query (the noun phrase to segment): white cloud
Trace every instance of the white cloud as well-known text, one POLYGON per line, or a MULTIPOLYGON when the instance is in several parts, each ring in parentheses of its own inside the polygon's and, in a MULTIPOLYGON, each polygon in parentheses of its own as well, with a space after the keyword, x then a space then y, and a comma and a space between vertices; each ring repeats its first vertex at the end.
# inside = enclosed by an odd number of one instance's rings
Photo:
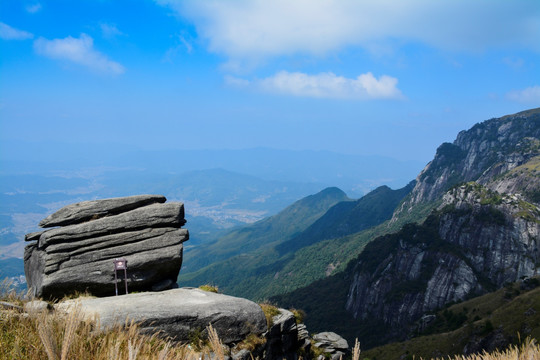
POLYGON ((172 63, 179 53, 183 50, 189 54, 193 53, 193 46, 190 39, 189 41, 184 35, 179 35, 176 37, 178 41, 176 45, 168 49, 163 57, 163 61, 172 63))
POLYGON ((113 38, 117 36, 124 35, 114 24, 101 23, 100 26, 102 33, 103 37, 108 39, 113 38))
POLYGON ((378 79, 370 72, 360 75, 356 78, 346 78, 330 72, 313 75, 297 72, 280 71, 273 76, 251 82, 246 80, 230 76, 225 78, 226 83, 230 85, 242 87, 253 86, 263 91, 280 94, 304 97, 324 98, 347 99, 369 100, 374 99, 402 99, 403 95, 397 87, 397 79, 386 75, 380 76, 378 79))
POLYGON ((40 11, 42 7, 40 3, 36 3, 32 5, 27 5, 26 7, 26 11, 33 14, 34 13, 36 13, 40 11))
POLYGON ((515 69, 516 70, 522 68, 524 64, 524 60, 522 58, 516 57, 506 57, 502 59, 502 61, 503 63, 511 68, 515 69))
POLYGON ((14 28, 2 22, 0 22, 0 38, 4 39, 5 40, 24 40, 33 38, 34 36, 32 33, 14 28))
POLYGON ((518 102, 523 103, 528 103, 540 105, 540 86, 536 85, 521 90, 517 90, 511 91, 506 94, 507 99, 518 102))
POLYGON ((250 81, 248 80, 233 76, 228 75, 226 76, 225 77, 225 83, 230 86, 237 87, 247 87, 250 85, 250 81))
POLYGON ((241 0, 233 1, 211 0, 155 0, 158 4, 171 7, 176 12, 194 23, 200 36, 206 39, 210 50, 234 58, 260 58, 298 53, 325 54, 351 45, 364 47, 369 50, 387 42, 418 42, 446 50, 475 52, 494 47, 521 47, 540 51, 540 2, 525 0, 504 1, 482 0, 412 0, 406 1, 384 0, 372 1, 350 0, 241 0))
POLYGON ((193 46, 190 41, 187 40, 184 36, 180 35, 179 38, 179 39, 181 42, 185 47, 188 54, 191 54, 193 50, 193 46))
POLYGON ((124 73, 125 70, 123 66, 117 62, 108 59, 105 55, 94 49, 93 44, 93 39, 89 36, 83 33, 79 38, 74 38, 70 36, 66 38, 49 40, 41 37, 34 41, 34 50, 39 54, 53 59, 66 60, 82 65, 97 71, 102 72, 116 74, 124 73))

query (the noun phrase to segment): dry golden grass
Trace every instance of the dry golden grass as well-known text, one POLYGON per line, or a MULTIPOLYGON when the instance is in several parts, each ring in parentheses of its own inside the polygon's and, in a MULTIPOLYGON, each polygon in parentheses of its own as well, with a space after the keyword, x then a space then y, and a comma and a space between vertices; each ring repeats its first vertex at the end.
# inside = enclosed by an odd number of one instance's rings
MULTIPOLYGON (((487 353, 465 356, 460 355, 445 359, 454 360, 536 360, 540 359, 540 348, 535 339, 527 338, 521 346, 511 346, 507 349, 503 351, 496 351, 491 353, 487 353)), ((436 360, 443 360, 443 358, 439 358, 436 360)))
POLYGON ((152 336, 146 336, 139 334, 137 325, 131 324, 124 328, 119 327, 106 332, 98 331, 95 323, 82 320, 76 311, 65 317, 56 313, 27 314, 12 310, 0 312, 0 359, 33 359, 64 360, 70 359, 93 360, 126 359, 132 360, 139 359, 157 359, 161 360, 178 359, 198 359, 199 355, 191 350, 186 346, 175 346, 171 342, 152 336))
MULTIPOLYGON (((215 353, 219 360, 224 359, 223 347, 215 344, 221 344, 214 329, 208 328, 210 336, 210 346, 203 349, 199 352, 192 350, 190 346, 176 344, 156 336, 141 335, 136 324, 132 323, 105 331, 99 331, 99 325, 91 321, 84 320, 79 311, 75 310, 66 315, 61 313, 47 311, 26 313, 17 308, 0 307, 0 359, 37 360, 66 360, 70 359, 87 360, 181 360, 198 360, 202 358, 210 358, 210 353, 215 353)), ((20 296, 10 291, 6 291, 7 287, 3 287, 0 291, 0 300, 21 306, 25 303, 20 296)))
POLYGON ((274 305, 267 303, 262 303, 260 304, 259 304, 263 311, 266 319, 268 328, 270 328, 273 324, 273 317, 280 314, 280 312, 278 308, 274 305))
MULTIPOLYGON (((87 360, 194 360, 211 358, 225 360, 225 349, 216 332, 211 326, 207 327, 209 346, 195 352, 189 345, 179 345, 155 336, 140 335, 136 324, 132 323, 106 331, 99 331, 99 324, 83 319, 79 311, 73 311, 67 315, 49 311, 25 313, 18 308, 0 307, 0 359, 37 360, 66 360, 70 359, 87 360)), ((446 357, 447 360, 540 360, 540 348, 534 339, 529 338, 520 346, 513 346, 504 351, 467 356, 446 357)), ((19 296, 2 288, 0 292, 0 301, 5 301, 22 307, 25 301, 19 296)), ((360 360, 360 346, 357 340, 352 353, 352 360, 360 360)), ((270 315, 276 311, 275 307, 267 306, 267 311, 270 315)))

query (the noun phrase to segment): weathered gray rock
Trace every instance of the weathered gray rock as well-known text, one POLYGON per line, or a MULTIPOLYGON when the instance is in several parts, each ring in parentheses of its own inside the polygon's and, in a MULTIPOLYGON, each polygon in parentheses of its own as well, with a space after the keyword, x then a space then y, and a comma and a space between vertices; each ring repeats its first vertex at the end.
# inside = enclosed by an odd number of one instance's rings
MULTIPOLYGON (((128 286, 130 291, 153 291, 174 288, 182 262, 182 243, 189 238, 188 230, 179 228, 185 223, 183 203, 155 203, 118 214, 49 230, 38 234, 39 240, 28 245, 25 250, 25 271, 28 284, 36 296, 60 298, 69 293, 87 291, 97 296, 109 296, 115 294, 113 259, 124 257, 128 262, 128 286)), ((143 196, 120 199, 103 200, 106 206, 99 206, 99 200, 91 202, 91 206, 82 206, 87 214, 90 209, 111 209, 116 203, 115 212, 119 209, 121 203, 124 208, 149 201, 161 201, 159 196, 143 196)), ((119 285, 120 289, 124 289, 123 282, 124 272, 117 273, 122 281, 119 285)), ((27 239, 35 239, 37 234, 29 234, 27 239)))
POLYGON ((0 308, 4 309, 17 310, 23 310, 23 307, 7 302, 3 301, 0 301, 0 308))
POLYGON ((349 351, 348 342, 343 338, 339 335, 333 332, 323 332, 314 335, 313 339, 317 343, 313 346, 320 348, 326 353, 330 354, 332 360, 336 360, 341 358, 349 351))
POLYGON ((166 197, 159 195, 138 195, 128 197, 114 198, 101 200, 87 201, 69 205, 48 216, 39 223, 39 226, 45 228, 49 227, 71 225, 106 216, 113 215, 128 211, 140 207, 156 203, 165 203, 166 197))
POLYGON ((380 238, 369 244, 361 255, 351 276, 352 280, 347 299, 346 307, 355 318, 365 320, 369 317, 378 321, 377 326, 385 327, 387 337, 402 340, 407 333, 406 329, 428 312, 443 307, 446 303, 461 301, 470 296, 484 293, 490 288, 500 288, 507 282, 515 282, 521 278, 534 276, 538 271, 538 255, 540 251, 540 209, 533 204, 526 202, 511 194, 498 194, 479 184, 471 182, 454 188, 446 193, 439 208, 422 225, 408 224, 400 232, 380 238), (384 241, 390 250, 386 253, 377 253, 376 249, 384 241))
POLYGON ((47 231, 48 230, 41 230, 43 231, 33 232, 25 235, 24 241, 30 241, 39 240, 40 237, 43 233, 47 231))
POLYGON ((324 332, 313 335, 313 338, 316 342, 328 346, 330 346, 335 349, 346 351, 349 349, 348 342, 343 338, 339 335, 333 332, 324 332))
POLYGON ((39 246, 43 248, 51 244, 63 242, 71 242, 78 240, 90 238, 134 230, 143 230, 148 228, 169 227, 179 227, 185 224, 184 215, 184 208, 182 203, 169 203, 165 204, 156 204, 147 206, 116 215, 98 219, 80 224, 72 225, 54 229, 44 232, 39 239, 39 246))
MULTIPOLYGON (((418 205, 425 206, 436 201, 448 190, 454 185, 464 182, 474 181, 486 185, 496 177, 504 174, 522 165, 539 154, 538 139, 540 139, 540 107, 526 111, 482 122, 475 125, 469 130, 460 132, 453 143, 444 143, 437 150, 435 157, 422 171, 417 177, 415 187, 395 211, 391 221, 395 221, 405 213, 410 212, 418 205)), ((516 174, 512 174, 512 180, 501 183, 493 184, 492 189, 515 192, 524 190, 524 187, 533 187, 538 185, 538 177, 528 177, 524 184, 516 185, 520 182, 513 178, 516 174)), ((534 201, 530 196, 527 201, 534 201)))
POLYGON ((246 299, 208 292, 192 288, 181 288, 154 293, 140 293, 102 298, 85 298, 65 301, 56 305, 56 309, 62 311, 72 311, 79 306, 84 317, 99 317, 101 328, 107 328, 117 325, 123 326, 128 318, 140 324, 141 332, 148 334, 152 334, 160 332, 161 336, 170 337, 176 341, 183 342, 189 342, 189 335, 196 331, 204 331, 209 324, 216 330, 222 342, 226 344, 234 343, 242 340, 251 333, 258 335, 264 333, 267 329, 265 316, 260 306, 246 299))
POLYGON ((292 312, 279 308, 280 313, 272 318, 272 325, 268 332, 267 337, 266 351, 265 358, 270 359, 297 359, 298 339, 298 334, 296 321, 292 312))
POLYGON ((252 358, 251 355, 250 351, 249 351, 246 349, 241 349, 241 350, 234 352, 231 354, 233 360, 249 360, 252 358))
POLYGON ((47 302, 40 300, 33 300, 24 304, 24 311, 30 314, 33 314, 47 311, 53 308, 47 302))

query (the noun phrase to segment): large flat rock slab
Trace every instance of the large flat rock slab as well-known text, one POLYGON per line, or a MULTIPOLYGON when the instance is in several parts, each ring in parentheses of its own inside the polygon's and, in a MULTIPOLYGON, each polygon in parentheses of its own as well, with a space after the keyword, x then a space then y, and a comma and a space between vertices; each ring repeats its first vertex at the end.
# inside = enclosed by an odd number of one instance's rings
POLYGON ((93 218, 98 218, 110 215, 114 215, 123 212, 156 203, 164 203, 167 199, 161 195, 137 195, 133 196, 80 202, 66 206, 42 220, 38 225, 43 228, 75 224, 87 221, 93 218))
POLYGON ((123 326, 128 319, 139 323, 142 332, 150 335, 161 331, 161 336, 170 337, 176 341, 189 343, 189 335, 199 331, 204 331, 209 324, 215 328, 222 342, 226 344, 234 343, 242 340, 252 333, 259 335, 267 330, 266 320, 260 305, 246 299, 208 292, 192 288, 182 288, 158 292, 148 292, 102 298, 83 298, 61 302, 55 306, 58 311, 71 311, 78 306, 85 317, 99 319, 102 328, 109 328, 116 325, 123 326))

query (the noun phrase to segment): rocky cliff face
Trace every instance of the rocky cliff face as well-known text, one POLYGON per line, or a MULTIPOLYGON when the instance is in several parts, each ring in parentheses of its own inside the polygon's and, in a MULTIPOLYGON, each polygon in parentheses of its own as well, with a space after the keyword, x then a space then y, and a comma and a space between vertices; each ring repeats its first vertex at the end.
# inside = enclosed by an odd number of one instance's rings
POLYGON ((540 209, 533 204, 524 201, 513 195, 501 195, 475 183, 468 183, 446 192, 442 205, 422 225, 410 224, 397 233, 380 238, 369 244, 357 260, 347 298, 347 308, 356 319, 375 321, 388 328, 388 339, 404 338, 409 327, 425 313, 439 308, 450 302, 457 301, 503 286, 507 282, 518 281, 521 277, 536 275, 540 263, 537 258, 540 248, 540 209))
POLYGON ((486 121, 460 133, 454 143, 446 143, 440 146, 435 157, 418 176, 416 186, 394 214, 394 219, 427 204, 436 208, 422 225, 408 224, 397 233, 377 239, 368 245, 358 259, 351 273, 351 281, 345 308, 356 318, 387 329, 387 337, 373 340, 380 343, 390 340, 402 339, 409 333, 415 322, 428 312, 440 308, 450 302, 463 300, 469 297, 502 287, 505 283, 536 275, 540 264, 540 210, 538 206, 540 198, 540 108, 513 115, 486 121))
MULTIPOLYGON (((469 130, 460 132, 453 143, 444 143, 437 150, 435 157, 418 176, 416 185, 404 202, 396 211, 393 218, 395 220, 404 212, 413 211, 416 205, 435 202, 453 185, 464 182, 476 181, 482 184, 487 184, 497 177, 525 164, 535 157, 539 155, 540 143, 540 107, 512 115, 485 121, 474 126, 469 130)), ((528 201, 540 201, 538 194, 533 188, 538 185, 538 176, 524 180, 531 183, 531 189, 525 190, 523 195, 528 197, 528 201)), ((511 181, 513 185, 517 181, 511 181)))
MULTIPOLYGON (((94 295, 103 296, 114 295, 114 258, 125 258, 128 262, 128 286, 131 291, 163 290, 174 286, 182 263, 182 243, 189 238, 187 230, 180 227, 185 224, 183 203, 165 203, 164 196, 141 195, 129 197, 82 202, 65 207, 40 222, 41 227, 62 226, 27 235, 25 240, 32 242, 25 249, 25 271, 28 284, 36 296, 60 298, 69 293, 88 291, 94 295)), ((123 270, 118 274, 123 279, 123 270)))

